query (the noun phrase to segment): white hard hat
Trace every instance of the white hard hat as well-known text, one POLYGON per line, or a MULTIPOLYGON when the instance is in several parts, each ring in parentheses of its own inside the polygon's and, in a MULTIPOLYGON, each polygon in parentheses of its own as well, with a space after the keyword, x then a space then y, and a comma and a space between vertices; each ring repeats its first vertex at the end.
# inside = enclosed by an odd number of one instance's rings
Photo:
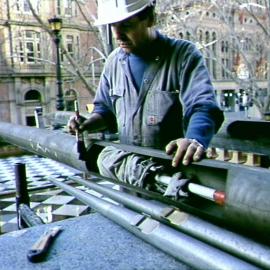
POLYGON ((122 21, 138 13, 144 9, 148 6, 150 6, 154 5, 155 1, 156 0, 98 0, 98 18, 95 22, 95 25, 102 25, 114 23, 122 21))

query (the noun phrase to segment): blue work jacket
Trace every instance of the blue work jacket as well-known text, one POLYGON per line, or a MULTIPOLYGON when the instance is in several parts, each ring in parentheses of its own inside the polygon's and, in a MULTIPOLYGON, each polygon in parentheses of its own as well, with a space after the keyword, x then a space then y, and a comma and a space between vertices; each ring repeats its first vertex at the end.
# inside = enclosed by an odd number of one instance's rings
POLYGON ((158 148, 163 148, 170 140, 186 136, 196 139, 206 147, 214 134, 220 126, 223 120, 223 115, 218 106, 211 81, 201 53, 194 44, 188 41, 169 38, 158 33, 158 37, 154 43, 153 49, 146 60, 147 65, 139 92, 135 85, 128 64, 129 55, 120 48, 115 49, 108 57, 102 74, 94 102, 95 106, 94 112, 101 113, 110 125, 116 119, 121 144, 122 143, 158 148), (203 112, 205 121, 197 126, 192 125, 193 117, 203 112))

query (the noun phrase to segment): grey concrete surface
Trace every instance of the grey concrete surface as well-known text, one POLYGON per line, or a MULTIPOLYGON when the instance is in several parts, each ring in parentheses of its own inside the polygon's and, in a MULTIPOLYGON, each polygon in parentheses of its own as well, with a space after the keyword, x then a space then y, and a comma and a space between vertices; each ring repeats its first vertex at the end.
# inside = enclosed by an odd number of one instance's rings
POLYGON ((97 213, 80 217, 69 219, 51 224, 43 225, 5 234, 0 237, 0 270, 14 270, 18 269, 23 270, 32 270, 38 269, 43 270, 75 270, 79 269, 96 270, 100 269, 121 270, 139 269, 144 270, 171 270, 175 269, 182 270, 192 269, 141 240, 119 226, 97 213), (27 258, 27 251, 41 235, 45 232, 46 228, 55 226, 60 224, 64 230, 57 236, 50 249, 48 255, 43 262, 35 263, 29 262, 27 258))

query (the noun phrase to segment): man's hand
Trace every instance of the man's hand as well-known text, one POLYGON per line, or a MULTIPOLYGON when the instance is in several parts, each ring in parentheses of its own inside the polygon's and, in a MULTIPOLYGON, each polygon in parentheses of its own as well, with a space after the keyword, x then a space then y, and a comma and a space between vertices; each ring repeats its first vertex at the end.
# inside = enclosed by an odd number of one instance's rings
POLYGON ((75 116, 71 116, 67 124, 68 129, 70 134, 71 134, 75 135, 77 131, 83 130, 82 129, 82 123, 87 119, 81 116, 78 118, 75 116))
POLYGON ((205 151, 204 147, 196 140, 194 139, 180 138, 170 142, 166 147, 165 150, 168 155, 173 155, 172 165, 173 167, 177 167, 182 160, 182 165, 188 165, 193 161, 198 161, 203 158, 205 151))
POLYGON ((79 118, 75 116, 70 118, 67 124, 70 133, 76 134, 77 131, 82 132, 86 130, 90 133, 92 133, 102 131, 108 128, 107 124, 103 117, 103 116, 98 113, 91 113, 89 117, 85 118, 84 116, 80 115, 79 118))

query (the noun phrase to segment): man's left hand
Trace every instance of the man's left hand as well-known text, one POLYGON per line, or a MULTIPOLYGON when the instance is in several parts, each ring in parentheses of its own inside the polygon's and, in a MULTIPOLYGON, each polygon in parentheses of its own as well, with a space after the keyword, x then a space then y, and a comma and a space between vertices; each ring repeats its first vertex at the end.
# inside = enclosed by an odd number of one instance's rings
POLYGON ((193 161, 198 161, 202 159, 205 153, 205 149, 202 144, 200 144, 197 140, 193 139, 184 138, 180 138, 170 142, 166 147, 165 150, 168 155, 169 155, 173 154, 172 167, 177 167, 181 161, 183 165, 188 165, 193 161))

